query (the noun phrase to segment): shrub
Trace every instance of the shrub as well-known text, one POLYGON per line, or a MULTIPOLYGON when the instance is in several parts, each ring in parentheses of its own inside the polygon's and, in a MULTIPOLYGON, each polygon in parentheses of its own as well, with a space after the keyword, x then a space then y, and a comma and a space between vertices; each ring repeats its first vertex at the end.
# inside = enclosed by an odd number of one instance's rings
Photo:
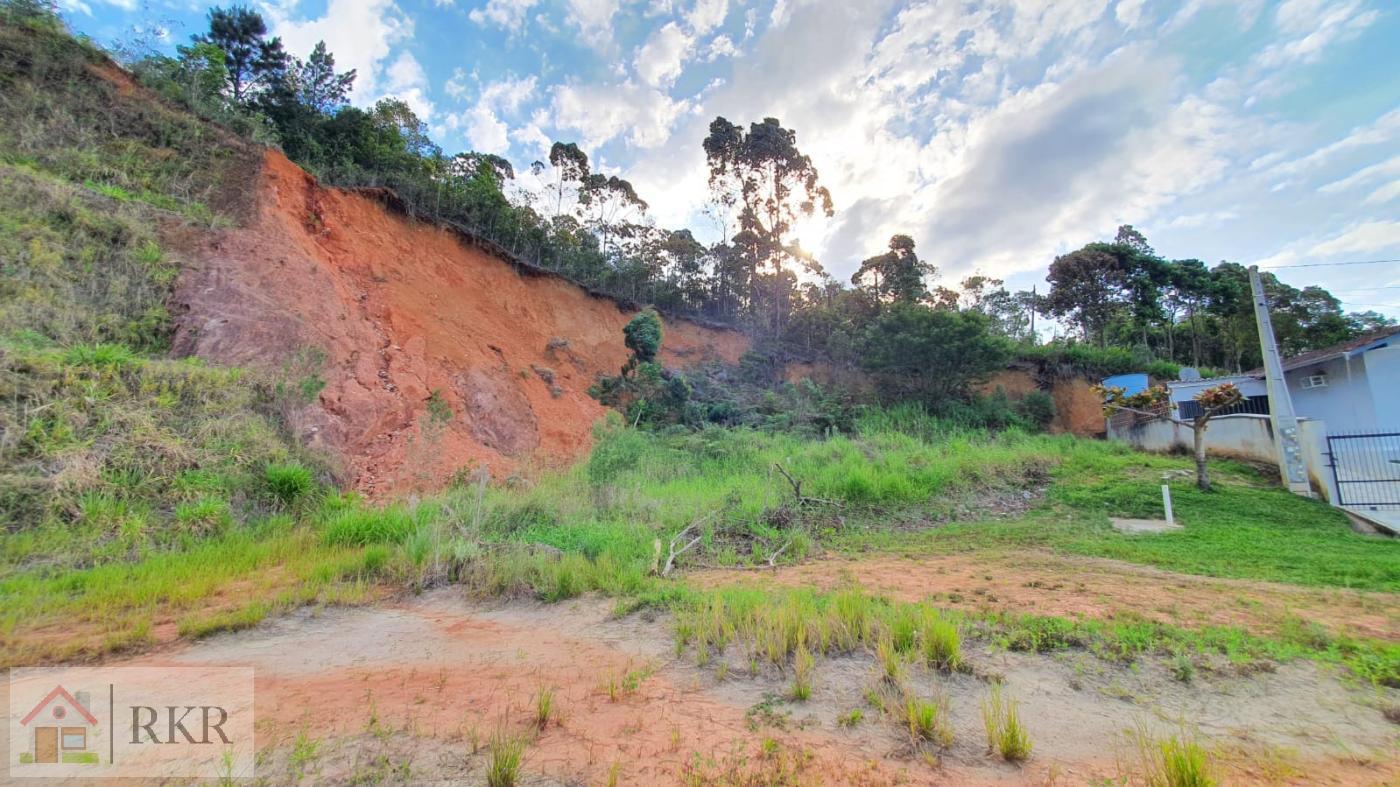
POLYGON ((267 465, 264 471, 264 480, 271 496, 284 505, 289 505, 308 495, 314 487, 313 473, 307 468, 297 463, 277 463, 267 465))
POLYGON ((1054 419, 1057 413, 1053 398, 1048 392, 1036 390, 1028 393, 1017 404, 1017 410, 1022 419, 1031 427, 1038 430, 1045 430, 1054 419))

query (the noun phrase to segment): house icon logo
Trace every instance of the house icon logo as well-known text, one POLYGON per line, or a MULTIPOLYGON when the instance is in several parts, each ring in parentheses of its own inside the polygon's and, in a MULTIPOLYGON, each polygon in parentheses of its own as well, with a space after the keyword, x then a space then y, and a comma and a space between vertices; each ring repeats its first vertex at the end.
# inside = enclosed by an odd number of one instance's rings
POLYGON ((27 732, 28 748, 20 753, 20 764, 99 764, 98 752, 88 749, 99 722, 90 709, 90 695, 83 691, 71 694, 61 685, 57 685, 20 720, 20 724, 27 732))

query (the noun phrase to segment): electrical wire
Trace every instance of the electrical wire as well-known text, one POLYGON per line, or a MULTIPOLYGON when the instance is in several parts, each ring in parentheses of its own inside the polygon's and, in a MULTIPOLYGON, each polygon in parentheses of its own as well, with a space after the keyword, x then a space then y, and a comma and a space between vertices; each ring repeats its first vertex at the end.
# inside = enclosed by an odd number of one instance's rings
POLYGON ((1309 263, 1285 265, 1261 266, 1261 269, 1269 270, 1295 268, 1326 267, 1352 265, 1362 265, 1396 263, 1400 263, 1400 259, 1384 259, 1380 260, 1345 261, 1321 263, 1309 263))

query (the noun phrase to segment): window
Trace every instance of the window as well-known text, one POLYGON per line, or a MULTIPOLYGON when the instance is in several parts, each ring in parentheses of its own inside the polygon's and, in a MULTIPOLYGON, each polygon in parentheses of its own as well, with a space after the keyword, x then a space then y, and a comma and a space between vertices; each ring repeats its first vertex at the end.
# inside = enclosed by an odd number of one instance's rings
POLYGON ((1315 374, 1306 376, 1301 379, 1300 385, 1302 389, 1309 389, 1327 387, 1328 383, 1326 374, 1315 374))
POLYGON ((62 728, 62 748, 65 750, 82 750, 86 749, 86 730, 83 728, 62 728))

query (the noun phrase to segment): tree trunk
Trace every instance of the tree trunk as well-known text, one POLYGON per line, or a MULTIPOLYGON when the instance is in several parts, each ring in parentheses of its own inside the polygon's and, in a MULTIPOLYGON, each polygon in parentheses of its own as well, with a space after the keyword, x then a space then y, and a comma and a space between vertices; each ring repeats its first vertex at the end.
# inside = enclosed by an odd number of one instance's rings
POLYGON ((1192 423, 1197 486, 1202 491, 1210 491, 1211 487, 1207 467, 1205 435, 1207 424, 1207 419, 1203 417, 1196 417, 1192 423))

